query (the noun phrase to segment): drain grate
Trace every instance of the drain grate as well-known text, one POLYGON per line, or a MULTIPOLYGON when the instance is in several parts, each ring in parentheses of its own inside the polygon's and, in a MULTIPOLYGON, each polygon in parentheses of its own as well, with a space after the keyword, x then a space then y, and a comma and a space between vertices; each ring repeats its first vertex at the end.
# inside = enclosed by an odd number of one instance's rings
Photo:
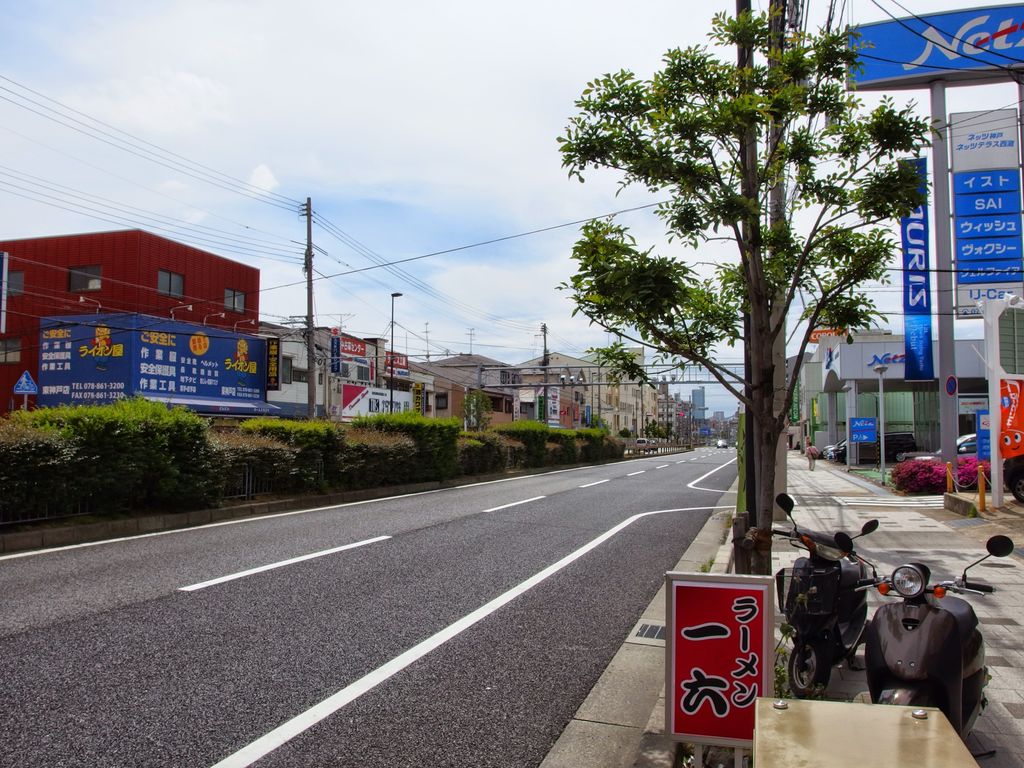
POLYGON ((665 626, 658 624, 641 624, 638 628, 635 637, 651 640, 664 640, 665 636, 665 626))

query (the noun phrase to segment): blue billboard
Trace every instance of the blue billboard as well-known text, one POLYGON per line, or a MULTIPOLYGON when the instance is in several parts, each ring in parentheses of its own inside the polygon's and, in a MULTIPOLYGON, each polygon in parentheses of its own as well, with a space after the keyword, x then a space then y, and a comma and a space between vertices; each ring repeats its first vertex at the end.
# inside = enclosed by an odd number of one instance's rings
POLYGON ((223 330, 139 314, 91 314, 42 318, 40 328, 39 406, 104 404, 127 397, 139 396, 205 413, 259 414, 276 410, 265 401, 267 371, 266 342, 262 339, 223 330))
POLYGON ((851 39, 851 46, 860 48, 861 71, 850 73, 851 82, 860 90, 922 87, 937 78, 948 81, 965 80, 1008 79, 1006 68, 1019 58, 1018 47, 1024 39, 1024 5, 1013 4, 892 19, 856 27, 859 38, 851 39))
MULTIPOLYGON (((919 381, 933 379, 931 299, 928 212, 926 201, 901 220, 901 243, 903 254, 904 279, 903 294, 906 363, 904 380, 919 381)), ((906 161, 914 166, 920 179, 919 190, 927 195, 927 163, 923 157, 906 161)))

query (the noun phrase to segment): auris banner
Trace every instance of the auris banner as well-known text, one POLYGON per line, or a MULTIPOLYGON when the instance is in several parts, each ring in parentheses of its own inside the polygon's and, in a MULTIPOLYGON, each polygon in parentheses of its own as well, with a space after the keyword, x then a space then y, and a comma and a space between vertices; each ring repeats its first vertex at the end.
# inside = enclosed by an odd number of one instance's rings
POLYGON ((1024 454, 1024 405, 1021 401, 1022 388, 1024 381, 1001 379, 1000 426, 999 434, 1001 458, 1006 459, 1024 454))
MULTIPOLYGON (((901 220, 901 232, 904 274, 903 299, 905 339, 905 380, 918 381, 934 379, 932 351, 931 291, 929 268, 928 208, 926 202, 901 220)), ((920 180, 920 191, 925 192, 927 188, 927 165, 925 157, 904 161, 916 167, 920 180)))
POLYGON ((1015 4, 891 19, 858 27, 849 44, 859 49, 862 70, 850 73, 850 81, 858 90, 880 90, 920 87, 936 79, 949 81, 1009 79, 1006 72, 1008 61, 1020 60, 1024 45, 1024 5, 1015 4))

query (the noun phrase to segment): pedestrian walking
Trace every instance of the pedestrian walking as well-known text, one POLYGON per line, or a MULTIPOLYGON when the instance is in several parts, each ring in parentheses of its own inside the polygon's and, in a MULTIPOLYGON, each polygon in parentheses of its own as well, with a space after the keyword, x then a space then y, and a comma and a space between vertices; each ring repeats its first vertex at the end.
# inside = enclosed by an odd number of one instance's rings
POLYGON ((816 446, 812 445, 809 445, 806 450, 806 454, 808 461, 810 471, 814 471, 815 462, 819 457, 820 453, 816 446))

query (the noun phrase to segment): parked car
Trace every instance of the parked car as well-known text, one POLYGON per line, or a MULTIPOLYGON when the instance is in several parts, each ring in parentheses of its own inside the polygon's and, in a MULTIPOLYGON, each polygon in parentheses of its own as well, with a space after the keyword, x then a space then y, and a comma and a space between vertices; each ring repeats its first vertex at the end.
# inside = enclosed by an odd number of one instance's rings
MULTIPOLYGON (((841 449, 845 452, 846 440, 845 438, 839 441, 835 444, 827 445, 822 449, 822 458, 833 461, 836 461, 836 451, 841 449)), ((845 453, 843 454, 843 460, 845 460, 845 453)))
POLYGON ((636 439, 635 446, 635 451, 638 453, 644 453, 657 452, 657 446, 654 440, 640 437, 636 439))
POLYGON ((1004 482, 1007 488, 1018 502, 1024 503, 1024 456, 1017 456, 1005 460, 1003 465, 1004 477, 1004 482))
POLYGON ((729 446, 727 441, 723 439, 718 439, 716 443, 716 448, 728 448, 729 446))
MULTIPOLYGON (((977 440, 976 433, 969 433, 959 437, 956 442, 956 453, 958 457, 973 455, 977 455, 977 440)), ((940 449, 931 453, 920 456, 912 457, 916 459, 943 461, 942 450, 940 449)))

